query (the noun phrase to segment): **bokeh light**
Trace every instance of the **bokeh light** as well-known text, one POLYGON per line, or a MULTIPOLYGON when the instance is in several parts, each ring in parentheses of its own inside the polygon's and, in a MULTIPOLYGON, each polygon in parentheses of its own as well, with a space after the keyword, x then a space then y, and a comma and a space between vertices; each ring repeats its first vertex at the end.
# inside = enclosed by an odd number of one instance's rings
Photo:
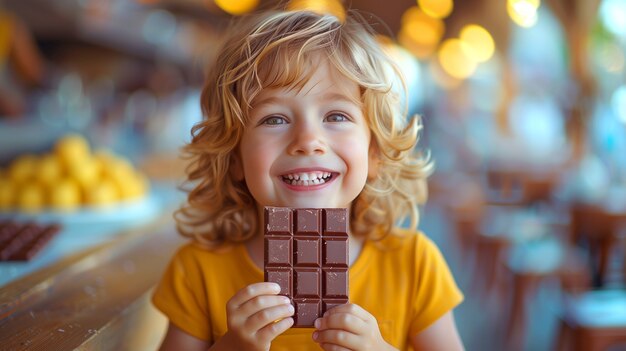
POLYGON ((626 124, 626 85, 623 85, 616 89, 611 98, 611 106, 614 112, 622 123, 626 124))
POLYGON ((462 85, 463 81, 452 76, 445 71, 440 64, 438 60, 432 60, 429 66, 429 70, 432 78, 436 85, 443 89, 448 90, 452 90, 457 88, 462 85))
POLYGON ((524 141, 525 151, 535 159, 546 157, 561 150, 566 146, 565 133, 565 124, 563 119, 562 112, 557 100, 553 97, 536 95, 529 92, 523 92, 514 97, 509 106, 509 113, 508 117, 511 130, 516 137, 524 141))
POLYGON ((406 30, 402 30, 398 35, 398 42, 414 56, 420 59, 425 59, 431 56, 435 52, 436 46, 434 45, 424 45, 417 43, 413 41, 411 36, 409 36, 406 30))
POLYGON ((619 75, 623 74, 625 66, 625 60, 624 53, 620 47, 620 46, 615 43, 610 42, 605 44, 601 46, 599 52, 593 54, 597 61, 600 66, 607 72, 619 75))
POLYGON ((434 52, 444 32, 445 26, 443 21, 431 17, 427 15, 416 6, 413 6, 406 10, 401 19, 402 26, 398 35, 398 41, 408 50, 414 55, 419 58, 427 58, 434 52))
POLYGON ((534 26, 537 22, 538 16, 537 11, 540 4, 539 0, 507 0, 507 12, 512 20, 519 26, 528 28, 534 26))
POLYGON ((214 0, 215 4, 221 9, 226 12, 233 15, 241 15, 249 12, 255 9, 259 3, 259 0, 214 0))
POLYGON ((453 0, 418 0, 417 2, 420 8, 428 15, 434 18, 442 19, 447 17, 452 12, 453 8, 453 0))
POLYGON ((495 43, 490 33, 484 28, 475 24, 470 24, 463 27, 460 33, 460 39, 467 44, 467 46, 470 50, 469 55, 470 53, 471 58, 477 62, 484 62, 488 60, 493 56, 495 49, 495 43))
POLYGON ((287 4, 286 9, 289 10, 308 10, 320 14, 327 14, 332 15, 338 18, 341 22, 345 21, 346 15, 346 11, 342 3, 338 0, 292 0, 287 4))
POLYGON ((470 53, 471 51, 467 44, 459 39, 451 38, 443 42, 439 50, 438 55, 439 62, 444 71, 453 77, 459 79, 464 79, 470 77, 475 71, 477 66, 477 62, 473 60, 470 53))
POLYGON ((626 39, 626 0, 603 0, 599 9, 599 16, 604 25, 611 33, 624 39, 626 39))

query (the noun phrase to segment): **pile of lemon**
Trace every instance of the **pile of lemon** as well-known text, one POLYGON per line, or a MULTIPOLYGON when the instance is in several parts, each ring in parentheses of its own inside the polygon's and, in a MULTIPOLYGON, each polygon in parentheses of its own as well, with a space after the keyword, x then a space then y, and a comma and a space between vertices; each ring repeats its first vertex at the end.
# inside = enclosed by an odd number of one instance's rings
POLYGON ((92 152, 86 139, 80 135, 72 134, 64 137, 57 141, 52 152, 41 155, 27 154, 19 157, 10 163, 6 169, 0 169, 0 211, 37 212, 47 210, 68 212, 77 210, 85 206, 100 207, 113 205, 123 201, 141 198, 147 193, 149 185, 147 178, 133 167, 129 161, 124 158, 105 151, 92 152))

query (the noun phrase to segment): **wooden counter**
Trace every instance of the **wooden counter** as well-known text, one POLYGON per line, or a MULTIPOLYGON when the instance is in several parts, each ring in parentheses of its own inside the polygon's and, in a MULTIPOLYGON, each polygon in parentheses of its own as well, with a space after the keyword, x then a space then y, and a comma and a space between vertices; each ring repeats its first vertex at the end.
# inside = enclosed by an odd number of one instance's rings
POLYGON ((14 281, 0 288, 0 350, 152 350, 156 348, 165 330, 167 320, 150 303, 151 292, 176 249, 184 240, 177 234, 171 216, 164 216, 148 225, 120 234, 115 239, 72 255, 48 267, 14 281))

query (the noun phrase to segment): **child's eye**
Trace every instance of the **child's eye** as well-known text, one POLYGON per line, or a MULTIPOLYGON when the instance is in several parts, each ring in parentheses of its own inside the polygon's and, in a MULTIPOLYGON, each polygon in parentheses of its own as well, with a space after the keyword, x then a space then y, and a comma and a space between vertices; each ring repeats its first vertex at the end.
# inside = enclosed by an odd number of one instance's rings
POLYGON ((286 124, 287 122, 285 119, 285 118, 278 116, 271 116, 263 120, 261 124, 270 125, 277 125, 286 124))
POLYGON ((338 113, 333 113, 329 115, 324 119, 328 122, 342 122, 349 121, 349 118, 346 116, 342 114, 338 113))

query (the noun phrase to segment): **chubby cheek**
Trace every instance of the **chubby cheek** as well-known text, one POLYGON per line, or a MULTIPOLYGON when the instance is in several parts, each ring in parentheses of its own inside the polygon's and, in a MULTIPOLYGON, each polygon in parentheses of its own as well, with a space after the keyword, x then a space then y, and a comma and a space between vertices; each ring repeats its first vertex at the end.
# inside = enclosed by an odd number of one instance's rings
POLYGON ((363 188, 367 180, 368 174, 369 158, 366 152, 363 156, 356 159, 355 157, 355 161, 352 165, 352 171, 354 187, 358 190, 358 194, 363 188))
POLYGON ((346 180, 347 184, 344 185, 350 197, 353 198, 348 201, 352 201, 363 189, 367 180, 369 163, 369 138, 359 138, 352 140, 345 140, 339 146, 338 150, 342 150, 342 154, 340 157, 344 159, 349 170, 347 179, 346 180))
POLYGON ((243 173, 247 186, 254 198, 261 202, 265 202, 270 194, 272 180, 270 174, 270 168, 273 161, 272 153, 261 145, 255 146, 251 144, 242 144, 241 152, 242 152, 243 173), (266 150, 266 152, 260 152, 260 150, 266 150))

